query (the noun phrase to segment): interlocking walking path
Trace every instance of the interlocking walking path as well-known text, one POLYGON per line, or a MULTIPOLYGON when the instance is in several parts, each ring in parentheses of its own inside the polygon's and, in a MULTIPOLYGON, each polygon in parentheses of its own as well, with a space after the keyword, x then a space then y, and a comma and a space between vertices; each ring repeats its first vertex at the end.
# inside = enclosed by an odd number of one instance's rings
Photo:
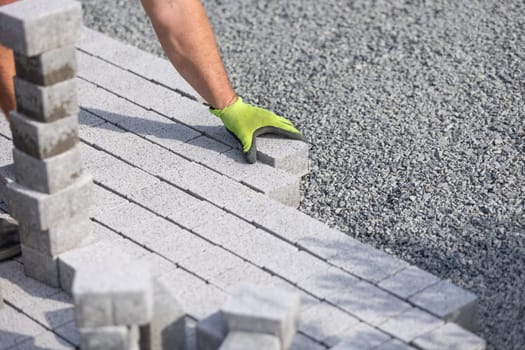
MULTIPOLYGON (((222 123, 192 97, 197 95, 176 73, 168 62, 87 29, 77 51, 81 149, 86 171, 94 177, 96 187, 91 215, 93 233, 104 242, 111 242, 112 252, 103 249, 86 259, 86 263, 107 254, 118 254, 117 247, 135 259, 150 262, 156 275, 174 290, 187 312, 189 344, 193 340, 195 322, 217 310, 239 281, 288 287, 302 294, 301 323, 292 350, 326 349, 342 341, 348 341, 347 349, 390 349, 433 348, 446 348, 455 341, 461 343, 464 349, 484 349, 481 339, 456 326, 454 322, 473 330, 476 320, 477 298, 472 294, 400 260, 359 242, 298 211, 300 178, 307 170, 307 145, 296 140, 260 139, 258 156, 267 164, 246 165, 235 141, 222 127, 222 123)), ((0 263, 0 285, 7 304, 0 313, 0 349, 71 348, 78 344, 79 338, 74 325, 71 298, 66 292, 49 287, 24 276, 21 259, 0 263)), ((1 166, 12 163, 10 132, 5 122, 0 130, 1 166)))

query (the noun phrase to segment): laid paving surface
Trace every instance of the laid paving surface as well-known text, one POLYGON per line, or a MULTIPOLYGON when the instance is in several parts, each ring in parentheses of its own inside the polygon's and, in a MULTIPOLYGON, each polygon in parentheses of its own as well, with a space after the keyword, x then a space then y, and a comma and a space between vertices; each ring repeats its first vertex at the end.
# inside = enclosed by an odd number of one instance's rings
MULTIPOLYGON (((298 141, 266 140, 260 148, 268 164, 246 165, 236 143, 206 108, 189 96, 193 90, 175 74, 168 62, 87 29, 84 38, 78 45, 77 56, 79 62, 78 87, 81 110, 79 117, 82 155, 86 172, 94 177, 96 185, 92 210, 92 231, 100 240, 138 260, 151 263, 155 276, 172 288, 187 312, 189 344, 192 349, 195 322, 216 311, 224 302, 234 286, 241 281, 286 287, 297 291, 302 295, 301 324, 291 349, 325 349, 342 341, 363 349, 432 344, 438 339, 444 347, 451 332, 477 349, 481 340, 455 327, 453 321, 475 329, 477 296, 358 241, 298 211, 300 178, 306 171, 304 162, 293 164, 282 160, 304 156, 306 147, 298 141)), ((75 330, 70 296, 65 292, 42 284, 24 276, 21 259, 0 263, 0 285, 7 304, 0 314, 0 349, 51 348, 71 348, 79 344, 78 334, 75 330)), ((0 130, 0 148, 11 150, 10 131, 4 122, 0 130)), ((10 164, 12 160, 10 152, 1 152, 0 165, 10 164)), ((109 254, 101 244, 100 252, 109 254)))

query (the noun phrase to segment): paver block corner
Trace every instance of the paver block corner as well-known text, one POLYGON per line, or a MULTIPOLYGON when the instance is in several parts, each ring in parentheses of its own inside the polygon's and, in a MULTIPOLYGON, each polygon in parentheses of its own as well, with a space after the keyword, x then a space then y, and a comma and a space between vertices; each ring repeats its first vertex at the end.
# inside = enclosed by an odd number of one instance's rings
POLYGON ((297 140, 293 140, 282 138, 261 136, 257 138, 257 159, 262 162, 276 168, 284 170, 290 173, 301 177, 307 174, 309 169, 309 161, 308 157, 309 151, 309 145, 305 142, 297 140))
POLYGON ((82 11, 80 2, 68 0, 50 0, 46 1, 32 0, 26 0, 17 2, 4 6, 0 10, 0 43, 26 56, 34 56, 59 47, 72 45, 79 38, 83 28, 82 19, 82 11))
POLYGON ((226 331, 221 312, 216 312, 201 320, 196 324, 196 342, 198 350, 218 350, 223 342, 227 335, 227 331, 226 331))
POLYGON ((474 334, 469 332, 456 324, 452 323, 447 323, 447 324, 423 335, 415 339, 412 343, 413 345, 422 350, 439 350, 443 349, 460 350, 485 350, 486 346, 486 341, 474 334))
POLYGON ((43 253, 22 244, 21 246, 23 262, 24 262, 24 271, 26 275, 44 283, 52 287, 59 287, 60 285, 59 281, 58 262, 56 257, 43 253))

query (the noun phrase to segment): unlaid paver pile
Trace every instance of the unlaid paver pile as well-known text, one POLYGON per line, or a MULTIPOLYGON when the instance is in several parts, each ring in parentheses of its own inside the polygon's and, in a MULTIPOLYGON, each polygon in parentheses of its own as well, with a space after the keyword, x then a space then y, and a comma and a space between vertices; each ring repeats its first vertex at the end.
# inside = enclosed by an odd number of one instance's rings
POLYGON ((80 3, 64 0, 47 1, 24 1, 13 4, 2 11, 0 19, 0 42, 14 50, 17 75, 14 79, 17 109, 9 115, 13 139, 14 181, 7 184, 5 193, 12 215, 18 220, 25 274, 53 286, 59 286, 57 256, 81 245, 89 233, 89 201, 93 179, 83 174, 78 141, 78 106, 75 77, 76 63, 74 43, 79 37, 83 27, 80 3))

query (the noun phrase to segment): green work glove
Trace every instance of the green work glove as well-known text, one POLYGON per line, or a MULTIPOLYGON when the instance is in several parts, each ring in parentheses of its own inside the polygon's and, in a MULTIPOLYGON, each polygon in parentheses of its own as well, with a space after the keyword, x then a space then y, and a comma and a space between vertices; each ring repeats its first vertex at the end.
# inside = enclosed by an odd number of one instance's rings
POLYGON ((303 139, 301 134, 288 119, 277 115, 271 111, 248 104, 243 102, 242 98, 238 97, 236 101, 230 105, 222 109, 214 109, 210 108, 210 112, 220 118, 228 131, 237 138, 241 144, 248 163, 256 163, 256 137, 260 135, 270 133, 279 135, 294 139, 303 139))

